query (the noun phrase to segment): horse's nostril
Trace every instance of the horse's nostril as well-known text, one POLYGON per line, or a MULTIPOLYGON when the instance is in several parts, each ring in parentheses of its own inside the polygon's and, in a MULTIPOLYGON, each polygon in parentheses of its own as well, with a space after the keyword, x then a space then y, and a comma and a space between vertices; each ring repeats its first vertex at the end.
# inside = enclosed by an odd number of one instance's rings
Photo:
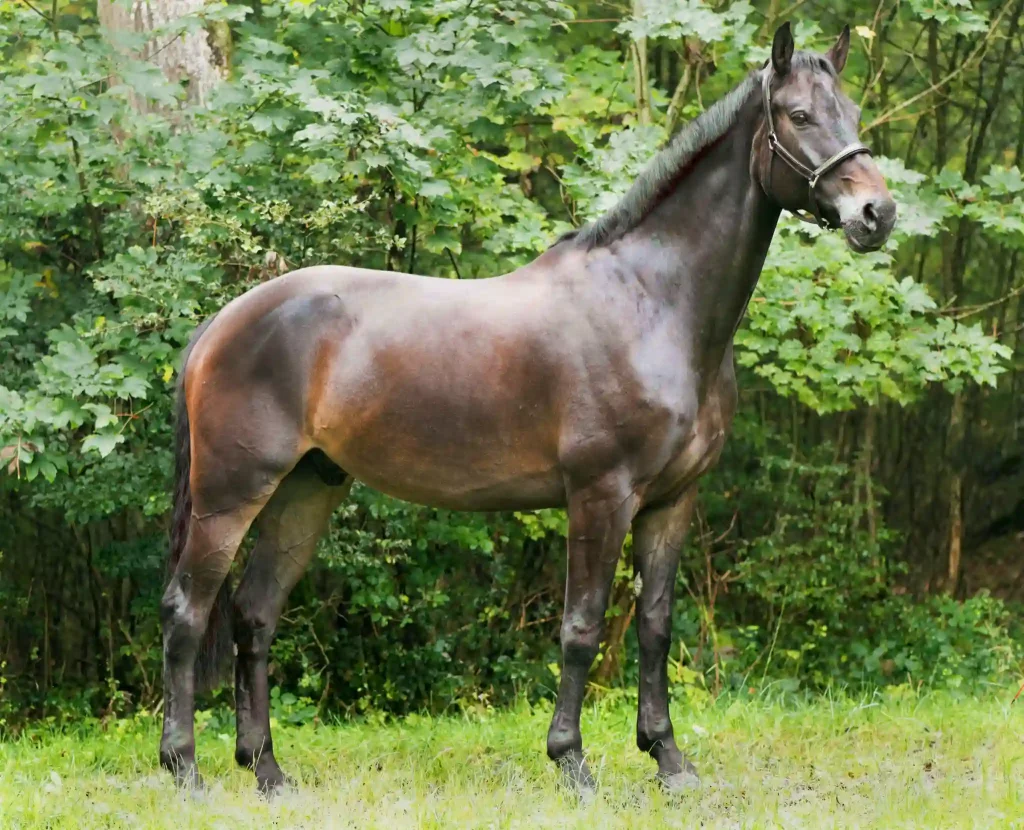
POLYGON ((869 232, 874 232, 878 226, 878 212, 876 204, 872 201, 868 201, 863 208, 863 220, 869 232))

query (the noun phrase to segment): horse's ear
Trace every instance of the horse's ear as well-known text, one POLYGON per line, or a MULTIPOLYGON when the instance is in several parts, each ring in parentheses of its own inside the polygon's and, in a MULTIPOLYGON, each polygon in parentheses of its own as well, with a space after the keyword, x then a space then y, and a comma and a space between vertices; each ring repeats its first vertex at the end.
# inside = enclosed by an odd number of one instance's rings
POLYGON ((828 58, 832 64, 837 74, 842 72, 847 60, 850 43, 850 29, 847 24, 843 29, 837 40, 827 53, 828 58))
POLYGON ((776 30, 773 41, 771 60, 776 74, 783 76, 789 72, 794 50, 794 43, 789 21, 785 22, 776 30))

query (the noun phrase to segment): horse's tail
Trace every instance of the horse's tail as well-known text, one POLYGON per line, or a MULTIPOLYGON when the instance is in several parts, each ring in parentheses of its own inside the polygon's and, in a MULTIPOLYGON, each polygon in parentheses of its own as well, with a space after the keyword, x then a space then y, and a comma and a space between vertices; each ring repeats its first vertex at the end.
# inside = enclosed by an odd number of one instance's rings
MULTIPOLYGON (((190 426, 184 388, 185 371, 192 349, 214 318, 212 317, 197 328, 183 354, 176 393, 175 466, 173 506, 169 535, 168 579, 173 575, 187 544, 192 510, 192 496, 190 483, 191 461, 191 447, 190 426)), ((211 610, 205 634, 196 657, 195 672, 196 689, 207 690, 220 681, 233 651, 233 636, 231 628, 231 581, 227 576, 222 583, 211 610)))

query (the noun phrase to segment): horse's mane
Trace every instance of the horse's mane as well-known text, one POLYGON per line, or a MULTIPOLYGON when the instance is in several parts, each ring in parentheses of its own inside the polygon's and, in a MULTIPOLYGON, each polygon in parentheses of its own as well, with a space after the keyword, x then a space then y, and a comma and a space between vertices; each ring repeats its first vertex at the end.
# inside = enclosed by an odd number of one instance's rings
POLYGON ((676 134, 643 169, 621 200, 603 216, 578 229, 568 232, 558 242, 571 239, 588 249, 607 244, 621 237, 639 225, 678 183, 681 177, 698 157, 711 145, 717 141, 732 127, 741 108, 750 95, 758 88, 760 72, 752 72, 736 87, 680 130, 676 134))

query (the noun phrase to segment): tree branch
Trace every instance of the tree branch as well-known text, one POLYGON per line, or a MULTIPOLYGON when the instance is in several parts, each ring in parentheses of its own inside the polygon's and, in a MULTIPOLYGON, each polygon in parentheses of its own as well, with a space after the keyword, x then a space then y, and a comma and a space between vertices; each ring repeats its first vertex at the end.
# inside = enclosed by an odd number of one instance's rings
POLYGON ((864 128, 863 132, 868 132, 881 125, 891 120, 893 115, 903 110, 936 91, 964 72, 977 58, 985 53, 1000 23, 1014 1, 1009 0, 1002 7, 983 39, 971 54, 953 70, 921 92, 884 112, 864 128))

